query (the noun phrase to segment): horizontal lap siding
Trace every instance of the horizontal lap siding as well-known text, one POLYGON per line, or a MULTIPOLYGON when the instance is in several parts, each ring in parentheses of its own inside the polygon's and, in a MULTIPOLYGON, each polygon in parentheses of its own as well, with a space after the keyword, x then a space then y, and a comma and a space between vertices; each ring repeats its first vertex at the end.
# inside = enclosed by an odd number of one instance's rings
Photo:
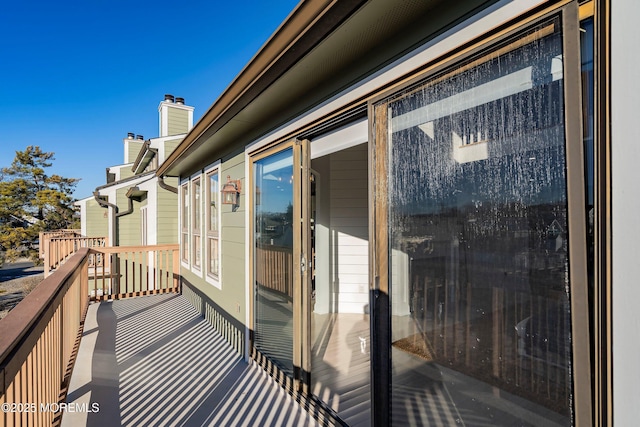
POLYGON ((168 115, 168 135, 175 135, 189 132, 188 131, 188 111, 176 108, 169 108, 167 113, 168 115))
POLYGON ((231 205, 221 205, 222 226, 221 235, 221 273, 222 297, 219 304, 226 310, 239 320, 244 322, 246 310, 245 303, 245 280, 246 276, 245 265, 245 212, 249 198, 245 196, 251 191, 247 187, 244 175, 245 171, 244 153, 232 158, 223 163, 221 168, 220 181, 221 187, 226 180, 226 176, 230 176, 232 180, 241 180, 241 193, 239 205, 234 213, 231 205))
MULTIPOLYGON (((146 200, 142 203, 133 200, 133 212, 129 214, 121 216, 117 219, 118 223, 119 246, 137 246, 141 244, 141 222, 140 207, 146 204, 146 200)), ((128 207, 128 201, 126 194, 130 187, 126 187, 117 190, 117 204, 120 212, 126 211, 128 207)))
MULTIPOLYGON (((175 139, 173 140, 165 141, 164 146, 164 158, 160 161, 164 161, 176 148, 182 140, 183 139, 175 139)), ((177 184, 177 179, 176 182, 177 184)))
POLYGON ((108 236, 109 209, 102 207, 93 199, 87 201, 86 206, 86 237, 104 237, 108 236))
MULTIPOLYGON (((178 198, 177 194, 161 188, 158 185, 157 192, 157 244, 171 244, 178 243, 178 198)), ((176 188, 178 184, 177 178, 165 178, 165 183, 176 188)))
POLYGON ((363 313, 368 302, 368 182, 367 149, 366 143, 358 146, 332 154, 330 162, 330 217, 332 234, 331 239, 334 246, 334 256, 331 263, 338 286, 339 298, 339 313, 363 313))
MULTIPOLYGON (((125 146, 125 156, 124 163, 126 164, 133 163, 136 159, 143 145, 144 141, 135 139, 128 140, 125 141, 126 148, 125 146)), ((134 175, 129 168, 121 168, 121 174, 127 170, 130 172, 129 176, 134 175)), ((121 175, 120 179, 125 178, 121 175)))

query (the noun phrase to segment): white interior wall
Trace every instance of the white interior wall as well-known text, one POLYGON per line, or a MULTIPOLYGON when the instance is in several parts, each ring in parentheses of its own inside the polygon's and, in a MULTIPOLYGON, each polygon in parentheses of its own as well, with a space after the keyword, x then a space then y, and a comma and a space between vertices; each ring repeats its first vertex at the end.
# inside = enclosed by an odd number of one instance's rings
POLYGON ((337 311, 341 313, 363 313, 368 312, 369 295, 368 290, 369 285, 368 274, 369 269, 368 224, 368 153, 366 144, 361 144, 354 147, 336 152, 330 155, 330 175, 329 179, 330 189, 330 238, 333 251, 331 259, 332 279, 335 285, 337 311))

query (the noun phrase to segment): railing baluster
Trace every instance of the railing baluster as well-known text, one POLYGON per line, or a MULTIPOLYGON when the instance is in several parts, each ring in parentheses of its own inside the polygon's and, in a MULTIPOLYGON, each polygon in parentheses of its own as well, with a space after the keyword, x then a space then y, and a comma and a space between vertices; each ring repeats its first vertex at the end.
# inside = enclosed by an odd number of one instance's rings
POLYGON ((128 276, 128 254, 125 254, 125 293, 129 292, 128 291, 128 281, 129 283, 128 276))

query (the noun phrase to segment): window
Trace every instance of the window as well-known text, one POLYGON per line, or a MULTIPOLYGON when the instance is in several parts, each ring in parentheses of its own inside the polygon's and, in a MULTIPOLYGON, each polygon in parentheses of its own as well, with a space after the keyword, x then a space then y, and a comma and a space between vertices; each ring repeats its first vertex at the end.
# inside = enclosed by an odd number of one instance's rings
POLYGON ((209 172, 206 176, 206 244, 207 249, 206 272, 208 278, 218 279, 219 275, 219 208, 219 175, 217 170, 209 172))
POLYGON ((141 219, 141 244, 145 247, 148 243, 148 224, 147 207, 145 206, 140 209, 141 219))
POLYGON ((197 269, 201 269, 201 255, 202 251, 201 244, 201 179, 197 178, 192 181, 193 192, 192 197, 193 202, 192 213, 193 213, 191 230, 192 230, 193 260, 192 266, 197 269))
POLYGON ((182 198, 181 203, 182 207, 181 214, 181 260, 185 263, 189 263, 189 193, 189 183, 187 182, 181 186, 181 192, 182 198))

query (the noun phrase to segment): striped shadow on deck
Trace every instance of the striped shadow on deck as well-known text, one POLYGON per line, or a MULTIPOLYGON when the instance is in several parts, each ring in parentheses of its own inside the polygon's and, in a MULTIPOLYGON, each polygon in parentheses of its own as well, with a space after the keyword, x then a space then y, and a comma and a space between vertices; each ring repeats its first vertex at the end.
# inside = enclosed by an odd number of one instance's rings
POLYGON ((80 350, 71 381, 67 401, 81 408, 99 408, 98 412, 82 411, 65 413, 62 426, 136 426, 141 425, 194 426, 208 425, 215 426, 294 426, 317 425, 315 420, 262 370, 255 364, 246 364, 230 344, 199 314, 182 295, 163 294, 90 305, 80 350))

